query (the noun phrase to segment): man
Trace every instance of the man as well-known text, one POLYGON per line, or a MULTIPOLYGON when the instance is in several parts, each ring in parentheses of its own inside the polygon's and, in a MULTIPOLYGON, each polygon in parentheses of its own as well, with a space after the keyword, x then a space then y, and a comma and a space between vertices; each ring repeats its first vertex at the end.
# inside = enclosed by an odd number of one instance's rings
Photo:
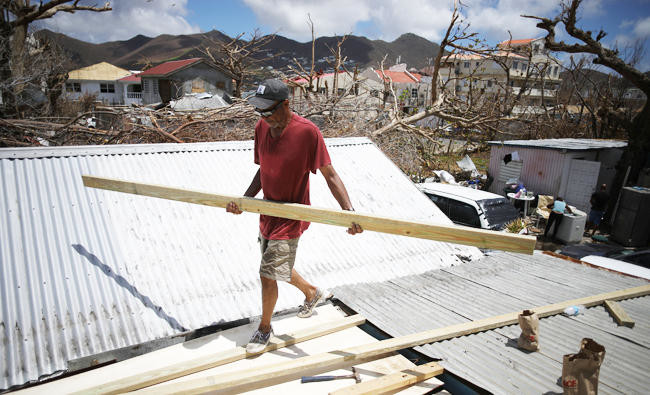
POLYGON ((547 238, 550 229, 555 221, 555 226, 553 232, 553 239, 556 239, 557 232, 562 221, 563 216, 565 212, 572 213, 572 211, 568 205, 564 201, 562 197, 558 197, 554 202, 547 205, 547 209, 548 208, 552 210, 549 216, 545 229, 544 233, 544 237, 547 238))
MULTIPOLYGON (((263 82, 249 102, 261 117, 255 128, 254 162, 260 166, 244 196, 255 197, 261 189, 266 200, 306 204, 310 204, 309 193, 309 173, 319 170, 324 177, 331 192, 343 210, 354 211, 345 186, 332 166, 330 158, 321 133, 313 123, 292 112, 289 106, 289 92, 285 84, 279 80, 271 79, 263 82)), ((277 280, 285 281, 299 289, 305 296, 305 301, 298 313, 298 317, 305 318, 310 317, 316 304, 330 296, 328 291, 316 287, 308 282, 293 268, 299 237, 310 226, 308 222, 261 215, 259 240, 262 254, 260 273, 262 288, 262 316, 260 324, 247 345, 247 353, 258 353, 263 351, 272 335, 271 318, 278 296, 277 280)), ((242 212, 234 202, 230 202, 225 210, 237 215, 242 212)), ((353 223, 347 231, 352 235, 363 232, 359 225, 353 223)))
POLYGON ((596 230, 597 230, 606 210, 609 199, 609 194, 606 192, 607 186, 606 184, 602 184, 599 191, 596 192, 591 195, 590 204, 591 202, 591 208, 586 225, 587 232, 591 227, 591 236, 593 236, 596 230))

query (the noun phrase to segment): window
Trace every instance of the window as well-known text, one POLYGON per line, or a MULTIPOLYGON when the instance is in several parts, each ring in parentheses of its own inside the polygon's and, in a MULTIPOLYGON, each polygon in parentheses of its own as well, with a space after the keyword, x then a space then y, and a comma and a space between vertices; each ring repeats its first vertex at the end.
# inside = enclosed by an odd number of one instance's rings
POLYGON ((464 62, 464 68, 469 68, 470 66, 470 62, 464 62))
POLYGON ((151 81, 146 79, 143 79, 142 82, 143 91, 148 93, 151 92, 151 81))
POLYGON ((553 69, 553 74, 557 76, 558 74, 558 66, 555 66, 553 69))
POLYGON ((534 53, 540 52, 539 51, 539 47, 540 48, 539 44, 535 44, 533 48, 534 53))
POLYGON ((115 91, 115 89, 114 84, 102 83, 100 83, 100 92, 105 93, 114 93, 115 91))
POLYGON ((514 87, 514 81, 511 80, 510 83, 510 87, 514 87))
POLYGON ((152 84, 153 86, 153 93, 157 95, 159 92, 159 81, 157 80, 153 80, 152 84))
POLYGON ((454 222, 462 224, 467 226, 478 227, 480 228, 480 220, 476 208, 466 203, 453 200, 449 200, 449 218, 454 222))
POLYGON ((479 61, 476 61, 476 67, 479 67, 479 61))
POLYGON ((487 87, 492 87, 493 83, 493 82, 492 80, 488 80, 487 83, 487 87))
POLYGON ((411 97, 413 98, 417 98, 418 94, 418 90, 416 88, 412 88, 411 91, 411 97))
POLYGON ((522 62, 521 66, 521 70, 524 71, 526 70, 528 65, 526 64, 528 63, 522 62))
POLYGON ((512 66, 514 70, 517 70, 519 65, 519 62, 517 61, 513 61, 513 66, 512 66))
POLYGON ((205 86, 205 81, 199 78, 192 80, 191 85, 191 92, 194 93, 202 93, 206 91, 205 86))
POLYGON ((80 83, 67 83, 65 85, 67 93, 68 92, 81 92, 80 83))
POLYGON ((435 195, 434 194, 426 193, 426 194, 436 205, 445 215, 449 216, 449 202, 450 200, 448 198, 435 195))

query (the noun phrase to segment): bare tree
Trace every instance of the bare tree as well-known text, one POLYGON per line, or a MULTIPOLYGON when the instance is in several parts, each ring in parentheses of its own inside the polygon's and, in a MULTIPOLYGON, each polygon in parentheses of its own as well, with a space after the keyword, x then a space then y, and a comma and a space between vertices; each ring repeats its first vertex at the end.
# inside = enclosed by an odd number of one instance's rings
MULTIPOLYGON (((608 48, 600 41, 608 34, 601 29, 594 37, 593 32, 583 30, 577 26, 577 12, 583 0, 574 0, 562 3, 562 10, 559 15, 552 19, 544 17, 523 15, 525 17, 539 20, 537 27, 546 30, 545 44, 548 49, 559 52, 589 54, 593 56, 592 62, 597 65, 603 65, 615 71, 645 94, 646 98, 650 96, 650 77, 634 67, 634 65, 625 61, 618 50, 608 48), (556 40, 555 31, 558 24, 562 24, 567 34, 579 42, 571 44, 556 40)), ((646 165, 647 155, 650 150, 650 109, 647 98, 643 107, 628 126, 628 144, 617 166, 617 174, 611 192, 613 196, 617 196, 623 184, 623 180, 629 168, 628 182, 635 183, 642 169, 646 165)), ((611 199, 607 214, 611 215, 615 199, 611 199)))
POLYGON ((271 54, 265 53, 261 55, 267 45, 275 39, 275 34, 263 36, 258 29, 251 33, 248 41, 241 39, 246 34, 242 33, 236 37, 227 42, 223 42, 208 38, 211 45, 202 50, 211 61, 231 73, 235 81, 235 88, 234 97, 241 97, 241 91, 244 84, 254 67, 262 63, 267 62, 279 54, 271 54))
POLYGON ((85 11, 102 12, 112 10, 108 1, 103 7, 79 5, 79 0, 51 0, 47 2, 41 1, 34 5, 28 0, 1 0, 0 5, 0 46, 0 80, 4 86, 11 86, 12 90, 3 90, 3 103, 13 111, 15 106, 15 97, 21 93, 24 86, 22 80, 24 76, 27 45, 28 31, 30 24, 38 20, 50 18, 60 12, 74 13, 78 11, 85 11))

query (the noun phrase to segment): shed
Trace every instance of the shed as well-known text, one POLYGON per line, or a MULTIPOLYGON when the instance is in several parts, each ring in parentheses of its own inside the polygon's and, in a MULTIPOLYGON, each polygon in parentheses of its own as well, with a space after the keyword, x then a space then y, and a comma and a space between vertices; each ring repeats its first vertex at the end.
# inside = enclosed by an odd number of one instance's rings
POLYGON ((504 189, 507 181, 513 177, 522 181, 527 190, 540 194, 563 197, 568 203, 587 213, 590 207, 589 198, 599 185, 604 183, 610 186, 615 175, 615 166, 628 142, 615 140, 581 139, 566 138, 558 139, 489 141, 490 151, 489 173, 493 178, 489 191, 504 195, 504 189))
POLYGON ((192 58, 166 62, 149 69, 139 74, 142 81, 143 104, 150 104, 160 102, 168 102, 190 93, 205 93, 223 95, 232 93, 232 76, 229 72, 202 58, 192 58))
MULTIPOLYGON (((253 141, 185 144, 161 144, 0 149, 0 296, 0 341, 2 345, 0 390, 44 379, 75 368, 84 368, 113 359, 112 352, 122 349, 149 350, 151 342, 215 324, 225 324, 258 316, 261 311, 259 276, 258 216, 247 213, 234 217, 222 209, 87 188, 82 185, 82 173, 234 195, 245 192, 258 167, 253 162, 253 141)), ((305 278, 329 289, 346 284, 385 281, 458 264, 483 256, 477 248, 371 232, 352 237, 341 228, 313 223, 301 240, 296 267, 305 278)), ((334 165, 345 183, 357 212, 447 224, 452 222, 367 138, 325 139, 334 165)), ((338 208, 321 174, 311 177, 312 204, 317 207, 338 208)), ((303 302, 302 294, 282 283, 276 310, 295 308, 303 302)))

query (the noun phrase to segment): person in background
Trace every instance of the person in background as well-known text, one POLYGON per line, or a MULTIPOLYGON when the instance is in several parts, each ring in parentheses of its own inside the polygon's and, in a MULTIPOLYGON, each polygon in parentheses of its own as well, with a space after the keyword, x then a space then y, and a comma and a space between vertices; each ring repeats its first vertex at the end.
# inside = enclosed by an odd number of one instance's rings
POLYGON ((595 232, 598 228, 601 222, 608 204, 609 198, 609 194, 606 192, 607 186, 605 183, 600 186, 600 190, 592 194, 590 199, 591 209, 587 220, 586 227, 586 234, 591 228, 591 236, 593 236, 595 232))
POLYGON ((546 206, 552 210, 549 216, 545 229, 544 233, 544 237, 547 238, 551 226, 555 223, 555 227, 553 233, 553 239, 555 239, 564 214, 565 212, 572 213, 572 211, 568 205, 564 202, 563 198, 559 197, 553 202, 546 206))

